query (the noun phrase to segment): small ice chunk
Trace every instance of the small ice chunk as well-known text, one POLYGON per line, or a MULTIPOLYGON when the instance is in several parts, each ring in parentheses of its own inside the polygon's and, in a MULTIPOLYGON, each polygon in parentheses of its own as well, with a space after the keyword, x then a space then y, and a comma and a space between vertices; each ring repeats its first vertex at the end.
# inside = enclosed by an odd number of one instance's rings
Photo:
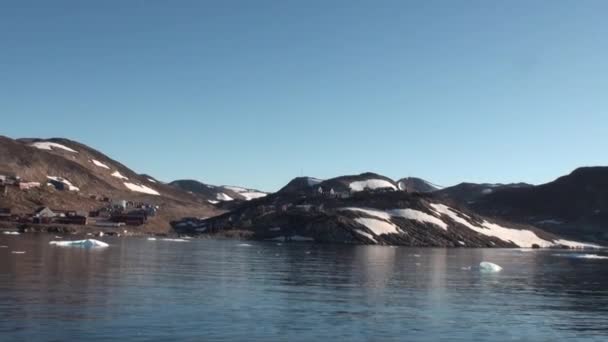
POLYGON ((150 241, 155 241, 158 240, 154 237, 148 237, 147 240, 150 241))
POLYGON ((106 243, 98 240, 92 239, 87 239, 83 240, 63 241, 53 241, 49 242, 49 244, 58 246, 63 247, 71 247, 94 248, 104 248, 110 246, 106 243))
POLYGON ((15 231, 6 231, 2 233, 5 235, 20 235, 20 233, 15 231))
POLYGON ((251 247, 252 245, 246 243, 242 243, 237 245, 239 247, 251 247))
POLYGON ((175 242, 188 242, 188 240, 179 238, 165 238, 163 239, 162 240, 162 241, 175 242))
POLYGON ((23 251, 11 251, 12 254, 24 254, 27 252, 23 251))
POLYGON ((480 270, 483 272, 496 273, 501 271, 502 269, 502 267, 496 264, 489 262, 484 261, 480 263, 480 270))

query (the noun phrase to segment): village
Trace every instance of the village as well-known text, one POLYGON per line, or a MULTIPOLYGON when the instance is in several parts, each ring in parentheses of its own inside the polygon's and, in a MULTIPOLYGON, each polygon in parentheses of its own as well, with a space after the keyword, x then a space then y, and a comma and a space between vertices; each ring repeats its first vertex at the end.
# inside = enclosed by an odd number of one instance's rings
MULTIPOLYGON (((140 226, 145 224, 149 218, 156 216, 160 206, 142 202, 129 201, 124 199, 116 199, 103 196, 90 195, 90 199, 97 200, 100 204, 99 208, 91 211, 69 210, 53 208, 42 206, 30 213, 14 213, 11 207, 0 207, 0 222, 30 225, 68 225, 89 226, 109 228, 117 228, 125 226, 140 226)), ((41 183, 29 181, 9 172, 0 172, 0 196, 7 196, 9 191, 28 191, 42 187, 41 183)), ((73 186, 60 177, 49 178, 46 185, 58 191, 68 191, 73 190, 73 186)))

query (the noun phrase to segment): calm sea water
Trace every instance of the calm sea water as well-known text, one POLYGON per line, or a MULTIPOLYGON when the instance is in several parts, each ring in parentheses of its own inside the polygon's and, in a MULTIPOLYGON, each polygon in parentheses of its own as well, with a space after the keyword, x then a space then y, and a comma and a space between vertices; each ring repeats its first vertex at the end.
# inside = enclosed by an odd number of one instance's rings
MULTIPOLYGON (((247 341, 319 341, 323 340, 374 341, 507 341, 608 340, 608 260, 581 258, 571 252, 485 249, 423 249, 357 246, 324 246, 308 244, 285 244, 212 240, 193 240, 188 242, 148 241, 144 238, 106 238, 111 247, 98 250, 50 246, 50 235, 0 236, 0 264, 0 341, 195 341, 214 340, 247 341), (477 267, 480 261, 492 261, 504 267, 499 274, 482 274, 477 267)), ((607 253, 592 252, 601 256, 607 253)))

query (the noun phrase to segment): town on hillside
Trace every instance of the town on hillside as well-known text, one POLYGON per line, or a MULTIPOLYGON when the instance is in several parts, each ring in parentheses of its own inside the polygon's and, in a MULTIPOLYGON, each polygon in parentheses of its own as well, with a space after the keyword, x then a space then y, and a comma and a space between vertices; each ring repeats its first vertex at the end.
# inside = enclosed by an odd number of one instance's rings
MULTIPOLYGON (((148 218, 156 216, 160 206, 142 202, 129 201, 124 199, 116 199, 103 196, 90 195, 90 199, 100 202, 99 208, 88 212, 76 210, 70 210, 51 208, 43 206, 30 213, 24 214, 13 213, 13 208, 7 207, 0 207, 0 221, 20 224, 43 225, 69 225, 90 226, 110 228, 118 228, 124 226, 140 226, 146 223, 148 218)), ((28 191, 44 186, 39 182, 28 181, 10 172, 0 171, 0 196, 6 197, 9 191, 28 191)), ((71 187, 62 179, 57 177, 48 180, 45 186, 49 186, 59 191, 71 191, 71 187)))

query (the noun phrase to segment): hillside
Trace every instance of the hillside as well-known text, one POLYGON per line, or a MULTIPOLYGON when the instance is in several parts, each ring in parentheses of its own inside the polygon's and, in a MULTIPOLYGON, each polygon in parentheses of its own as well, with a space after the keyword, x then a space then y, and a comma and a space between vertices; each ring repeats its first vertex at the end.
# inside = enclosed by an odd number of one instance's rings
POLYGON ((216 234, 231 235, 238 234, 255 239, 288 241, 305 240, 330 243, 400 245, 411 246, 474 247, 579 247, 583 245, 547 233, 530 226, 513 224, 481 217, 463 208, 446 204, 432 195, 399 191, 394 182, 387 178, 373 173, 366 173, 355 176, 344 176, 325 181, 320 181, 302 177, 293 180, 280 191, 254 201, 244 203, 225 214, 204 220, 186 219, 174 222, 173 226, 176 231, 189 234, 216 234))
POLYGON ((470 183, 464 182, 453 186, 444 188, 436 191, 435 195, 441 198, 467 205, 471 205, 480 199, 497 191, 500 191, 504 189, 512 189, 532 187, 532 185, 525 183, 513 183, 509 184, 491 183, 470 183))
POLYGON ((400 179, 397 183, 399 190, 410 192, 428 193, 438 191, 439 187, 423 179, 415 177, 408 177, 400 179))
POLYGON ((204 199, 213 204, 218 204, 219 202, 242 201, 247 201, 266 196, 267 193, 257 190, 236 186, 218 186, 206 184, 195 180, 177 180, 169 183, 169 185, 195 195, 204 199))
POLYGON ((484 214, 524 223, 534 224, 552 232, 564 235, 601 241, 608 241, 608 186, 608 167, 584 167, 575 170, 571 173, 548 183, 536 186, 500 189, 480 199, 471 205, 472 209, 484 214))
POLYGON ((204 217, 214 215, 221 212, 207 202, 184 191, 162 183, 147 175, 140 175, 119 162, 88 146, 71 140, 55 138, 46 140, 36 139, 14 139, 0 136, 0 174, 11 174, 29 182, 38 182, 42 186, 26 190, 7 186, 7 194, 0 197, 0 207, 11 208, 15 214, 28 214, 38 207, 47 206, 55 209, 81 211, 92 211, 105 204, 99 199, 106 198, 148 203, 160 207, 159 214, 141 228, 156 231, 167 231, 171 220, 186 216, 204 217))

